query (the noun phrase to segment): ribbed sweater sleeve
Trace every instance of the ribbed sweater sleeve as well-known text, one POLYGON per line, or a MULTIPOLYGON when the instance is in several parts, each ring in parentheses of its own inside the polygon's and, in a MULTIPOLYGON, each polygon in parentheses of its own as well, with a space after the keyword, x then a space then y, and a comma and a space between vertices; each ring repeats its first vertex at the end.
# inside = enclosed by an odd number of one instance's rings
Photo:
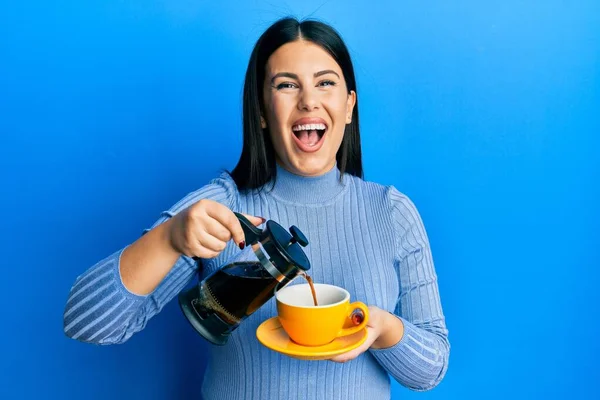
MULTIPOLYGON (((129 291, 122 282, 120 272, 120 259, 125 246, 92 266, 77 278, 71 288, 63 314, 64 331, 67 336, 81 341, 99 344, 115 344, 122 343, 144 328, 150 319, 184 288, 197 271, 197 263, 187 256, 181 256, 156 289, 148 295, 138 295, 129 291)), ((232 208, 237 199, 237 190, 233 181, 224 174, 200 189, 190 193, 166 211, 162 212, 157 221, 146 232, 164 222, 179 212, 202 199, 211 199, 232 208)))
POLYGON ((440 300, 438 285, 428 238, 421 218, 413 202, 391 186, 388 193, 397 240, 396 267, 400 284, 400 292, 394 313, 403 322, 404 332, 400 341, 394 346, 383 349, 371 349, 370 351, 382 366, 402 385, 412 390, 421 391, 429 390, 437 385, 445 375, 448 365, 450 347, 447 330, 440 300))

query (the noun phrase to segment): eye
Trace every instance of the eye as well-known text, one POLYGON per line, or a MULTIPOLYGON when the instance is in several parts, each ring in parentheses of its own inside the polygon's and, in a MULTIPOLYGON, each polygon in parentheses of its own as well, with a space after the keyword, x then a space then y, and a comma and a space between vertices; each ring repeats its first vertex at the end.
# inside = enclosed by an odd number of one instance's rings
POLYGON ((297 86, 293 83, 289 82, 284 82, 275 86, 276 89, 278 90, 287 89, 291 89, 296 87, 297 86))
POLYGON ((324 87, 331 86, 335 86, 336 84, 337 83, 331 80, 325 80, 320 82, 319 81, 319 86, 324 87))

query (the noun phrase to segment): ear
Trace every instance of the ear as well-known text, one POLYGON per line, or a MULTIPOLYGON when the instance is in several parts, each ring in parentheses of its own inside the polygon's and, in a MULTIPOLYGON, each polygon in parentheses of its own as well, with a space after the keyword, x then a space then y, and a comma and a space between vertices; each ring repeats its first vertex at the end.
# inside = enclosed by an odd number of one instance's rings
POLYGON ((346 124, 350 124, 352 120, 353 110, 356 103, 356 97, 357 99, 356 93, 355 91, 351 91, 348 95, 346 111, 346 124))
POLYGON ((266 121, 265 120, 263 116, 261 115, 260 119, 261 121, 261 128, 264 129, 267 127, 266 121))

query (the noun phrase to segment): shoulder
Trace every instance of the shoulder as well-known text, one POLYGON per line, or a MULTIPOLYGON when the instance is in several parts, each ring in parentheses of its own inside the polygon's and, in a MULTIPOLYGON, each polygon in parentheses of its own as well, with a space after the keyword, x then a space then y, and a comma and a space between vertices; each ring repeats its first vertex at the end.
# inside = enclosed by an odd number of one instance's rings
POLYGON ((357 177, 346 174, 345 176, 353 187, 359 192, 374 199, 378 199, 383 200, 390 209, 400 210, 403 213, 412 211, 416 211, 416 207, 412 200, 404 193, 398 190, 395 186, 383 184, 377 182, 365 180, 357 177))
POLYGON ((387 201, 388 193, 390 187, 373 181, 365 180, 359 177, 348 174, 345 174, 344 177, 346 184, 352 188, 352 190, 362 197, 367 198, 373 201, 387 201))
POLYGON ((388 186, 388 197, 394 218, 409 225, 413 225, 420 220, 419 214, 415 204, 410 197, 393 186, 388 186))
POLYGON ((372 204, 376 204, 389 214, 400 232, 406 231, 411 226, 421 223, 419 213, 415 204, 407 194, 399 190, 393 185, 388 185, 366 180, 353 176, 347 175, 351 184, 361 196, 368 198, 372 204))
POLYGON ((239 196, 237 185, 231 176, 226 172, 222 172, 203 186, 187 194, 171 207, 170 211, 174 214, 188 207, 201 200, 206 199, 218 202, 232 209, 236 208, 239 196))
POLYGON ((419 212, 414 202, 406 194, 401 192, 393 186, 389 186, 388 195, 394 229, 400 245, 400 258, 406 254, 411 252, 420 251, 424 248, 428 247, 428 239, 426 230, 419 212))

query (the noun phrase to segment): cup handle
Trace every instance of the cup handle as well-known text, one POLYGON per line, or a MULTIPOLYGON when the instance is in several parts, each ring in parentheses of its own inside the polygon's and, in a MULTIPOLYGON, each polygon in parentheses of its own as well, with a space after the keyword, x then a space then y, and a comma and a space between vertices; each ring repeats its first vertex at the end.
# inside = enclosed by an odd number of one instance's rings
POLYGON ((337 337, 345 336, 353 334, 363 329, 367 324, 369 319, 369 315, 368 308, 364 303, 360 302, 354 302, 348 305, 348 318, 352 318, 354 313, 362 313, 362 322, 356 326, 348 328, 343 328, 338 332, 337 337))

